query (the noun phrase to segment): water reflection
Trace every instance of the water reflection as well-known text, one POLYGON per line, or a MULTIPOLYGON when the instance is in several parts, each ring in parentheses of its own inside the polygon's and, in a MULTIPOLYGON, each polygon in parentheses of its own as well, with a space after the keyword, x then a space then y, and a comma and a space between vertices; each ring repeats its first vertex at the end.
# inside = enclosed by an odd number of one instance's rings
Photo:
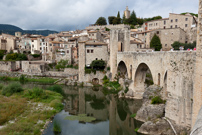
MULTIPOLYGON (((142 100, 134 100, 118 99, 116 95, 104 95, 102 90, 94 91, 90 88, 84 87, 86 88, 73 87, 63 86, 64 93, 66 95, 64 100, 65 104, 64 110, 55 116, 54 120, 60 123, 62 131, 61 135, 134 135, 138 134, 133 130, 140 127, 142 123, 137 121, 130 117, 130 116, 138 111, 142 104, 142 100), (76 121, 66 120, 65 117, 73 115, 77 115, 80 114, 85 114, 92 117, 96 118, 96 121, 88 123, 82 121, 74 120, 76 121)), ((51 85, 28 84, 24 84, 23 87, 26 88, 30 88, 37 87, 45 89, 51 85)), ((47 128, 44 132, 44 135, 54 135, 53 128, 53 123, 50 123, 47 128)))

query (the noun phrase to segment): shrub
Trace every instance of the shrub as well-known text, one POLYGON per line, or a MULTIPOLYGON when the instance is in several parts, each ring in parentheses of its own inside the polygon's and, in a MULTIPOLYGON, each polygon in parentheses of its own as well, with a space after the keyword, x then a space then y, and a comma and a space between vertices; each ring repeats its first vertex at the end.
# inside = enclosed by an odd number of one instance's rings
POLYGON ((136 113, 133 114, 129 116, 132 118, 135 118, 136 117, 136 113))
POLYGON ((54 121, 53 124, 53 131, 57 133, 61 133, 61 126, 58 122, 54 121))
POLYGON ((110 67, 107 67, 107 71, 110 71, 110 67))
POLYGON ((32 54, 33 57, 36 58, 40 57, 40 54, 32 54))
POLYGON ((0 84, 0 90, 3 88, 3 84, 0 84))
POLYGON ((6 81, 10 80, 10 77, 6 76, 2 76, 1 78, 0 76, 0 80, 6 81))
POLYGON ((19 79, 20 82, 24 82, 29 80, 26 78, 25 77, 25 76, 26 75, 21 75, 19 79))
POLYGON ((56 99, 54 100, 52 100, 50 104, 50 106, 59 111, 63 110, 64 107, 60 100, 56 99))
POLYGON ((33 88, 32 90, 28 90, 28 94, 26 95, 24 95, 30 99, 47 99, 47 97, 48 97, 43 89, 37 88, 33 88))
POLYGON ((157 97, 152 98, 151 104, 162 104, 166 102, 165 100, 162 100, 160 96, 155 96, 157 97))
POLYGON ((50 87, 46 90, 48 90, 53 91, 61 94, 64 95, 64 92, 61 86, 57 85, 54 85, 50 87))
POLYGON ((96 60, 92 61, 92 62, 90 66, 94 69, 99 70, 103 70, 104 69, 106 64, 105 61, 101 60, 96 60))
POLYGON ((68 64, 68 60, 64 60, 62 59, 57 63, 56 68, 57 70, 58 68, 58 70, 66 68, 68 64))
POLYGON ((2 94, 6 96, 10 96, 15 93, 18 93, 23 91, 23 89, 20 83, 12 83, 7 86, 3 88, 2 94))

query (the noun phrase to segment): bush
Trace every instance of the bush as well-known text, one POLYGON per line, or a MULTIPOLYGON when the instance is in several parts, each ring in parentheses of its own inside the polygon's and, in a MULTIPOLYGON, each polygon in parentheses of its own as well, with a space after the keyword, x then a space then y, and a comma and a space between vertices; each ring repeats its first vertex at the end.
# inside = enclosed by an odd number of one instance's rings
POLYGON ((54 100, 52 100, 50 104, 50 106, 54 108, 54 109, 59 111, 63 110, 64 107, 60 100, 56 99, 54 100))
POLYGON ((28 94, 26 95, 24 95, 30 99, 47 99, 47 97, 48 97, 43 89, 37 88, 33 88, 32 90, 28 90, 28 94))
POLYGON ((56 66, 56 70, 57 68, 58 70, 66 68, 68 64, 68 60, 63 60, 63 59, 59 61, 56 66))
POLYGON ((129 116, 132 118, 135 118, 136 117, 136 113, 133 114, 129 116))
POLYGON ((53 124, 53 131, 57 133, 61 133, 61 126, 58 122, 54 121, 53 124))
POLYGON ((36 58, 40 57, 40 54, 32 54, 33 57, 36 58))
POLYGON ((9 81, 11 78, 7 76, 2 76, 1 78, 0 76, 0 80, 5 81, 9 81))
POLYGON ((14 93, 18 93, 23 91, 23 89, 20 83, 12 83, 7 86, 3 88, 2 94, 6 96, 10 96, 14 94, 14 93))
POLYGON ((159 96, 155 96, 157 97, 152 98, 151 104, 163 104, 167 101, 161 99, 161 97, 159 96))
POLYGON ((105 61, 101 60, 96 60, 92 61, 91 65, 90 65, 93 69, 100 70, 104 70, 106 64, 105 61))
POLYGON ((1 91, 4 85, 2 84, 0 84, 0 89, 1 91))
POLYGON ((27 56, 25 54, 11 53, 6 55, 6 60, 27 60, 27 56))
POLYGON ((25 77, 25 76, 26 75, 21 75, 19 79, 20 82, 24 82, 29 80, 26 78, 25 77))
POLYGON ((46 90, 48 90, 53 91, 61 94, 64 95, 64 92, 61 86, 57 85, 54 85, 50 87, 46 90))

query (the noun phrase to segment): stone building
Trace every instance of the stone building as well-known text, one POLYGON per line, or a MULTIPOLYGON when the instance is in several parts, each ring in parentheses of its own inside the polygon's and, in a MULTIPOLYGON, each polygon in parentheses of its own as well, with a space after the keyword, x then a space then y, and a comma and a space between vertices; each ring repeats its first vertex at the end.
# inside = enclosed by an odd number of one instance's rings
POLYGON ((13 50, 17 48, 16 43, 16 37, 8 34, 4 34, 4 32, 0 37, 0 39, 5 39, 3 41, 3 45, 2 43, 3 47, 2 45, 3 49, 8 51, 7 52, 11 51, 9 50, 13 50), (5 42, 6 39, 6 44, 5 42))
POLYGON ((161 40, 162 48, 163 51, 167 51, 171 49, 172 47, 171 45, 176 41, 180 42, 181 43, 185 43, 186 41, 186 33, 183 29, 179 28, 175 28, 171 29, 162 29, 150 31, 145 34, 147 34, 146 37, 145 43, 146 47, 145 45, 146 48, 150 48, 150 43, 152 39, 155 34, 158 36, 159 36, 160 40, 161 40))
POLYGON ((130 9, 129 11, 128 6, 126 6, 126 11, 125 9, 124 14, 126 19, 130 18, 130 9))
POLYGON ((108 48, 106 43, 101 42, 93 40, 88 40, 90 41, 79 42, 79 81, 87 82, 91 82, 94 78, 100 79, 99 80, 103 78, 105 74, 100 73, 96 72, 98 73, 95 75, 94 74, 92 75, 88 74, 90 75, 85 74, 85 70, 83 69, 87 66, 90 66, 91 62, 95 60, 102 60, 106 62, 107 63, 109 56, 107 49, 108 48))
POLYGON ((192 15, 188 13, 184 15, 180 14, 169 13, 169 18, 165 18, 157 20, 150 21, 146 22, 142 25, 143 29, 143 31, 147 31, 157 29, 161 29, 174 28, 178 28, 178 27, 184 30, 184 31, 188 31, 189 30, 193 27, 196 27, 197 25, 197 17, 193 16, 192 15))

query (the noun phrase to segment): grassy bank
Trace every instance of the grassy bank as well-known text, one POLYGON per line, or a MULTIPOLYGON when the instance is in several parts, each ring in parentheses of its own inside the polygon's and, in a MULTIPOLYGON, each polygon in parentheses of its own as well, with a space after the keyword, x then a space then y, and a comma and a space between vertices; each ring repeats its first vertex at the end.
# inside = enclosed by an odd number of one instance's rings
POLYGON ((32 78, 26 77, 23 75, 20 76, 22 77, 16 77, 2 76, 1 75, 0 80, 5 81, 13 81, 28 82, 34 82, 42 84, 54 84, 55 81, 57 81, 57 79, 50 78, 46 77, 42 78, 32 78))
POLYGON ((53 91, 45 90, 37 88, 30 89, 24 90, 19 90, 20 88, 13 90, 9 90, 14 88, 12 87, 19 84, 14 83, 16 84, 11 84, 7 86, 1 87, 0 88, 0 121, 0 126, 5 126, 4 128, 0 129, 0 135, 22 135, 20 134, 27 135, 33 134, 35 135, 39 135, 41 134, 41 130, 44 126, 47 121, 54 115, 59 112, 63 109, 62 101, 63 97, 60 93, 57 93, 53 91), (6 90, 7 92, 4 91, 6 90), (5 96, 8 95, 10 96, 5 96))

